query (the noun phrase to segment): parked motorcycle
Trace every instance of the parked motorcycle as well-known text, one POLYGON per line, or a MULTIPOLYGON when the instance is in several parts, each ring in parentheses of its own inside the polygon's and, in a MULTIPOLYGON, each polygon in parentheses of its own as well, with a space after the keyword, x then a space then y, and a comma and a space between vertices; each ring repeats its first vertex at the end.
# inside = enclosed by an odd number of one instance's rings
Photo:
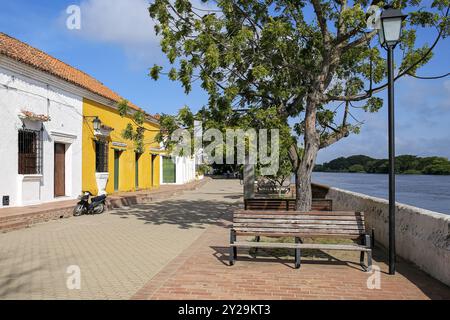
POLYGON ((101 195, 93 198, 91 192, 84 192, 84 194, 80 196, 80 200, 76 206, 74 210, 74 216, 79 216, 87 214, 100 214, 104 212, 106 207, 106 201, 107 195, 101 195))

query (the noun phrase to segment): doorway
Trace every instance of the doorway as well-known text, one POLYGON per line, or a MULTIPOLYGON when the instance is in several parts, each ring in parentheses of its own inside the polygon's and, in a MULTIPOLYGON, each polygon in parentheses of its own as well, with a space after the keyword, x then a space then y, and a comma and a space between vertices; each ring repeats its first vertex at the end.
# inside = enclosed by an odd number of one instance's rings
POLYGON ((163 183, 176 183, 176 168, 175 159, 171 157, 163 157, 163 183))
POLYGON ((135 188, 138 189, 139 187, 139 161, 141 154, 139 153, 135 153, 135 188))
POLYGON ((156 185, 155 180, 154 180, 156 175, 155 174, 155 164, 157 155, 151 154, 151 164, 150 162, 151 170, 151 185, 152 187, 156 185))
POLYGON ((120 173, 120 157, 122 152, 118 150, 114 150, 114 190, 115 192, 119 191, 120 173))
POLYGON ((54 197, 62 197, 66 195, 65 190, 65 158, 66 148, 65 144, 55 143, 54 146, 54 197))

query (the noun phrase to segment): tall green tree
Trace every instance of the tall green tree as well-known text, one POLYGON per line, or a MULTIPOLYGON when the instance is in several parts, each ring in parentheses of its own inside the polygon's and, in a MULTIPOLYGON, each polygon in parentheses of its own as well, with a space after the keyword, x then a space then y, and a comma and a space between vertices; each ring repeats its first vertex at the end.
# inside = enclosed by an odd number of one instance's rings
MULTIPOLYGON (((290 139, 289 156, 296 176, 297 210, 309 210, 311 206, 311 177, 318 151, 331 145, 353 133, 358 133, 361 124, 350 122, 349 110, 354 102, 364 103, 362 107, 369 112, 376 112, 382 107, 383 101, 374 95, 386 88, 386 63, 383 50, 377 44, 376 31, 367 29, 368 14, 364 11, 370 4, 385 5, 382 1, 354 0, 230 0, 202 1, 213 4, 214 10, 197 7, 187 0, 154 0, 149 9, 150 15, 156 22, 155 31, 161 38, 161 46, 173 67, 165 72, 172 80, 181 82, 186 92, 191 91, 193 82, 198 80, 209 95, 209 112, 219 114, 229 114, 233 107, 275 108, 279 119, 287 124, 295 120, 294 132, 303 142, 303 152, 299 154, 295 139, 290 139), (330 106, 335 102, 342 102, 344 109, 342 119, 337 119, 338 113, 330 106)), ((449 0, 422 1, 418 0, 396 0, 392 3, 395 8, 407 9, 409 16, 405 22, 400 47, 403 52, 403 57, 398 66, 397 80, 406 75, 412 75, 431 58, 433 49, 440 38, 447 36, 449 31, 448 14, 449 0), (431 44, 416 46, 416 28, 437 29, 436 40, 431 44)), ((149 73, 156 81, 163 69, 155 64, 149 73)))

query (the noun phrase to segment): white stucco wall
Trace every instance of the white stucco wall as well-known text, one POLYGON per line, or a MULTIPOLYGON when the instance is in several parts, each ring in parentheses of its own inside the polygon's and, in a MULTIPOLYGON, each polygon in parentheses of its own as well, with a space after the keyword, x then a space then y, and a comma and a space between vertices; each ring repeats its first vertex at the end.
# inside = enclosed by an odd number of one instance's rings
MULTIPOLYGON (((425 272, 444 283, 450 286, 450 216, 411 206, 397 203, 396 220, 396 249, 397 255, 415 264, 425 272)), ((365 213, 367 231, 374 229, 376 243, 377 242, 388 248, 388 201, 378 198, 335 188, 330 188, 326 197, 333 200, 333 210, 342 210, 361 211, 365 213)))
MULTIPOLYGON (((49 75, 36 76, 37 70, 32 70, 26 75, 13 67, 11 62, 2 58, 0 62, 0 106, 2 113, 0 120, 0 177, 0 207, 2 207, 1 196, 10 195, 10 206, 15 206, 54 201, 54 142, 66 143, 66 196, 73 199, 81 193, 82 150, 81 146, 82 124, 82 97, 58 88, 54 83, 61 80, 54 78, 52 86, 45 80, 49 75), (34 176, 22 176, 18 174, 18 130, 22 128, 22 121, 18 116, 22 109, 39 114, 50 115, 52 121, 44 123, 43 140, 43 172, 41 178, 34 176)), ((41 123, 25 120, 26 127, 30 129, 41 129, 41 123)))
MULTIPOLYGON (((175 184, 185 184, 194 181, 196 178, 195 174, 196 172, 195 162, 195 158, 185 157, 179 157, 175 157, 176 173, 176 180, 175 184)), ((165 184, 163 181, 164 177, 163 176, 163 168, 162 161, 161 159, 160 174, 160 183, 165 184)))

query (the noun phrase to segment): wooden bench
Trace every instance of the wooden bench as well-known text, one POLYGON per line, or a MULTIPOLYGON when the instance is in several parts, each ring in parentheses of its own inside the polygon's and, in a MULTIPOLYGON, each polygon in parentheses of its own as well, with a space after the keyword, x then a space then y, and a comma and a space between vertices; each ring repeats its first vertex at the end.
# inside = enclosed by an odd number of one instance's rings
MULTIPOLYGON (((295 211, 295 199, 263 198, 254 198, 252 199, 245 199, 244 204, 245 210, 272 210, 295 211)), ((332 199, 312 199, 312 211, 332 211, 332 199)))
POLYGON ((230 235, 230 250, 229 261, 232 266, 237 258, 237 248, 287 248, 295 250, 295 267, 300 269, 301 259, 301 249, 335 250, 356 251, 360 251, 360 263, 364 270, 371 271, 372 260, 371 237, 365 232, 364 221, 364 214, 360 212, 335 211, 333 212, 317 211, 307 212, 285 211, 270 211, 236 210, 233 216, 233 226, 230 235), (303 238, 324 238, 324 237, 353 239, 358 243, 350 244, 331 244, 303 243, 303 238), (296 243, 258 242, 261 236, 272 237, 293 237, 296 243), (237 241, 237 236, 256 236, 257 242, 247 241, 237 241), (365 252, 367 255, 367 268, 364 264, 364 260, 365 252))

